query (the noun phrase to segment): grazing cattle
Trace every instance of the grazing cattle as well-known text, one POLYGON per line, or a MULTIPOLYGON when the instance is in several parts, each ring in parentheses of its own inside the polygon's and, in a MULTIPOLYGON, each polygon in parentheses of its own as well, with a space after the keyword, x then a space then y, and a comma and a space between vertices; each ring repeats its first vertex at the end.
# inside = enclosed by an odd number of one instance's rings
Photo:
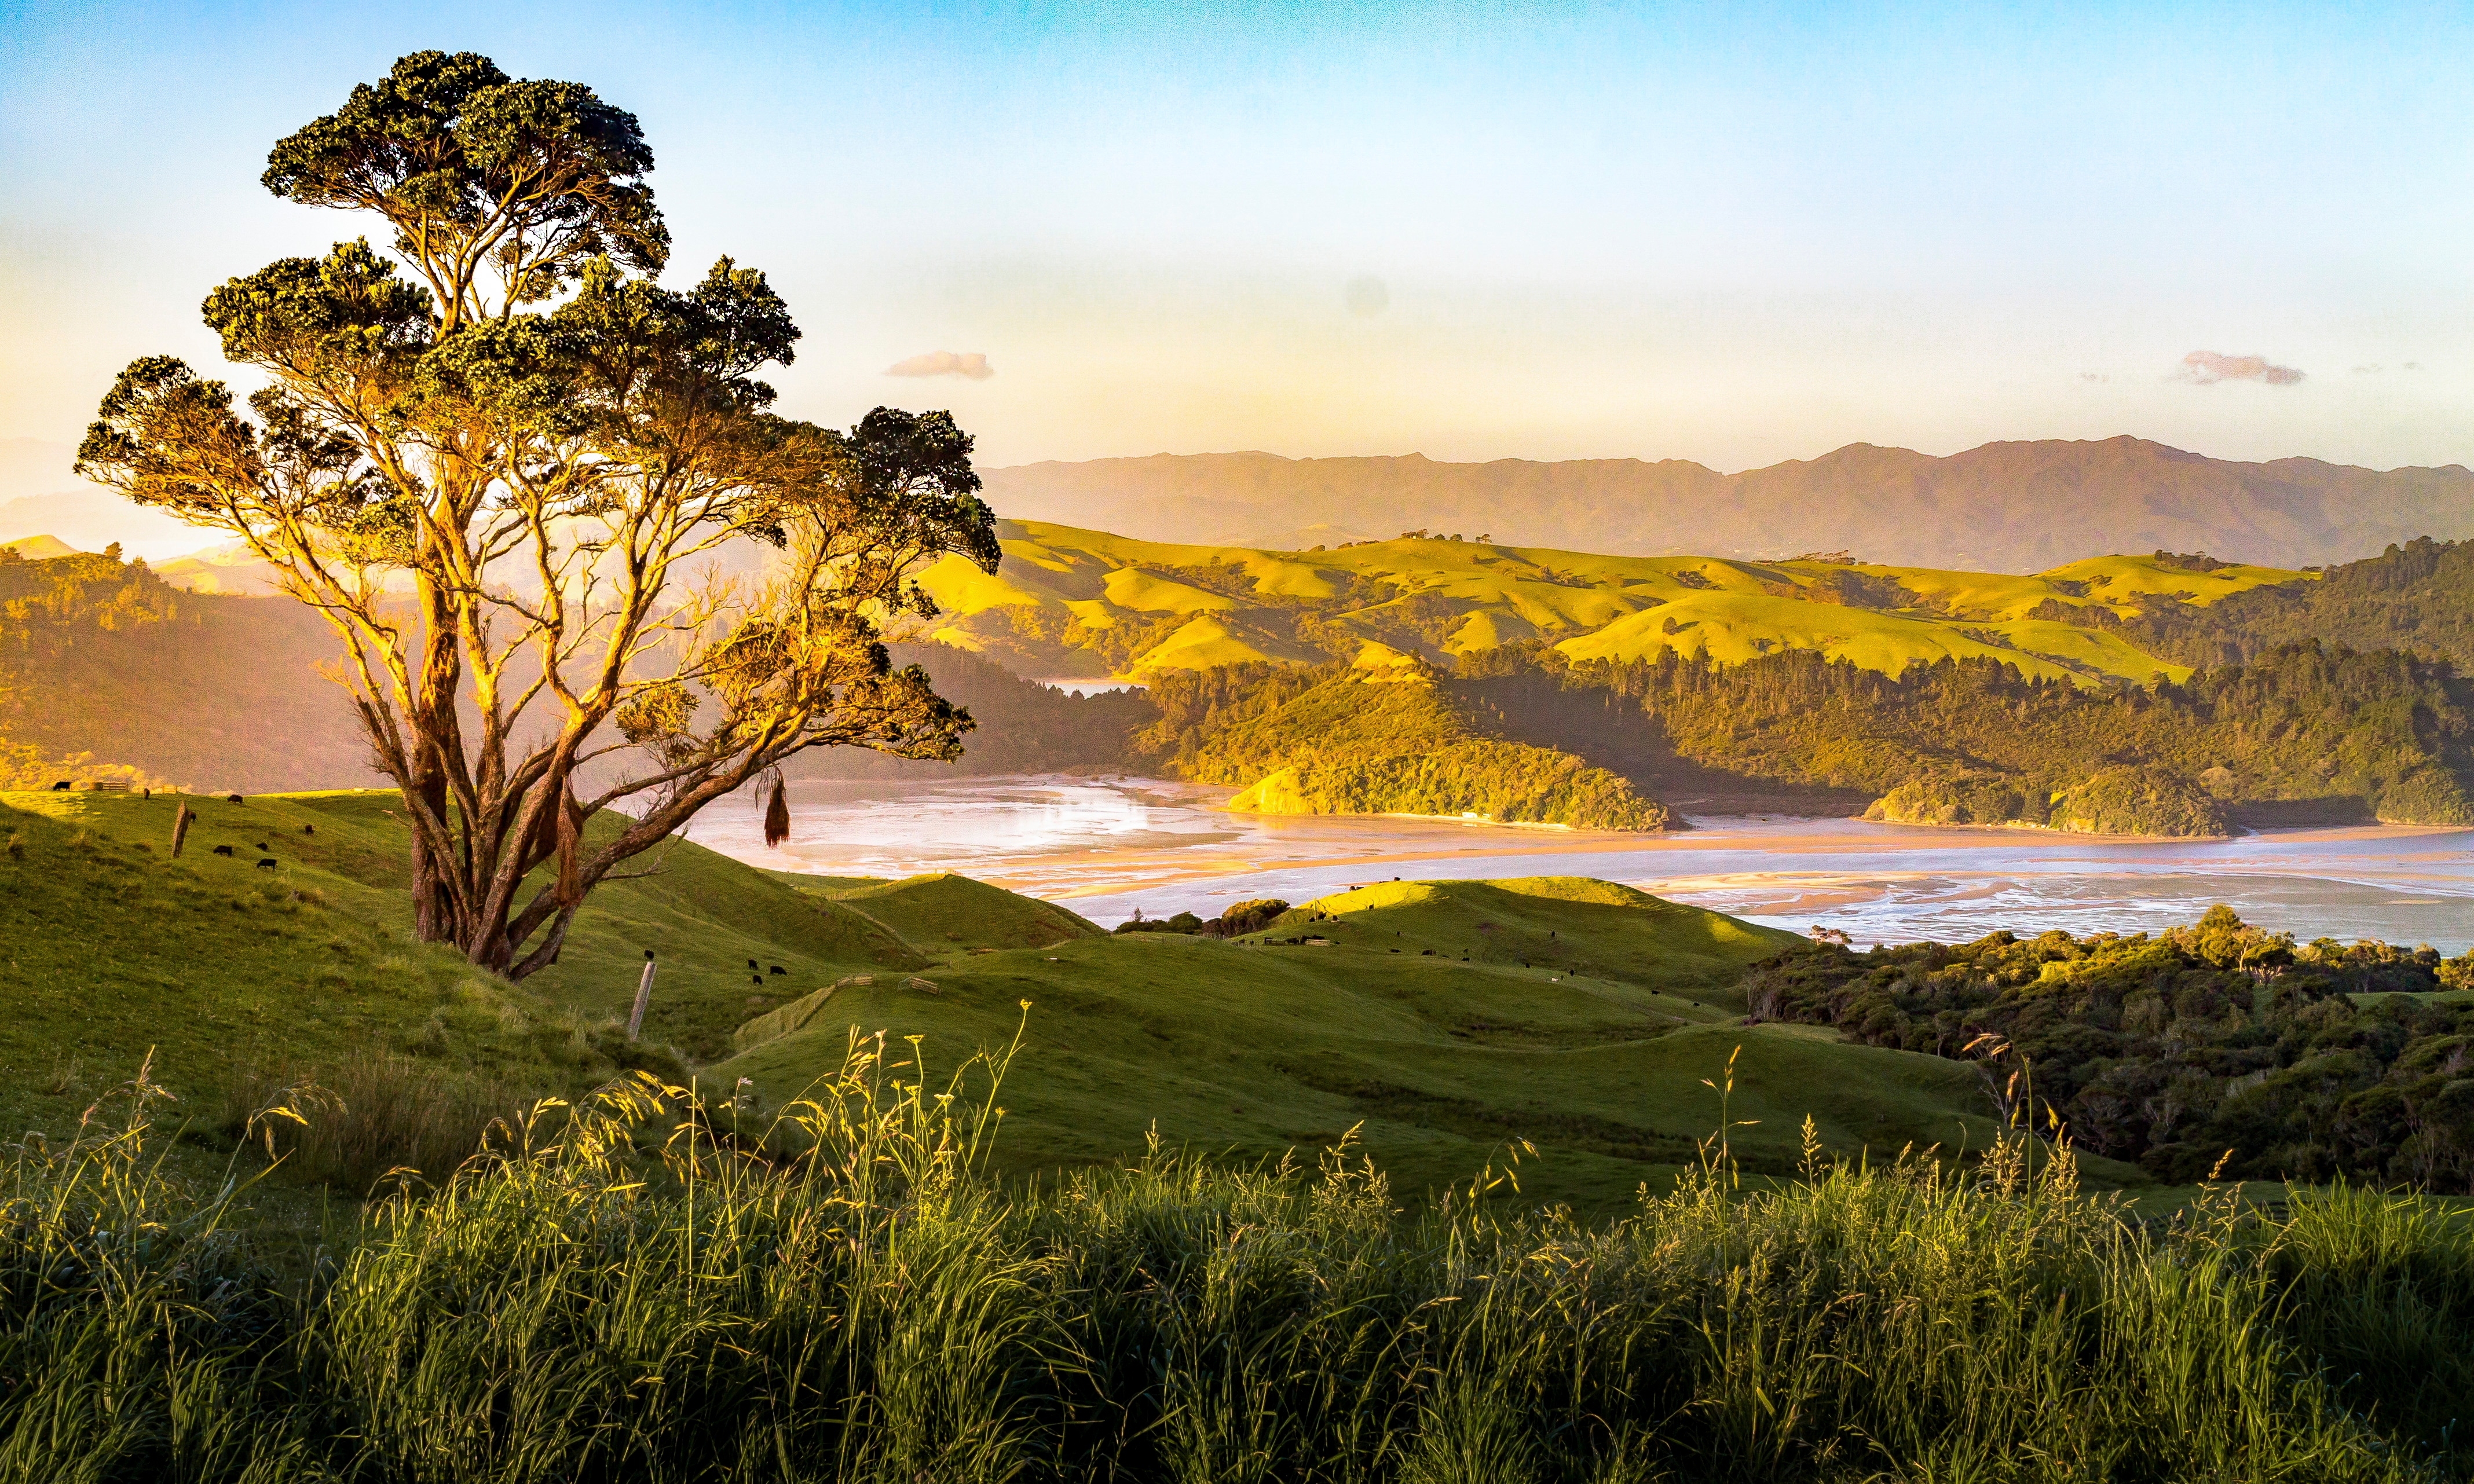
POLYGON ((787 975, 787 969, 781 965, 776 964, 771 966, 769 971, 772 975, 783 976, 787 975))
POLYGON ((72 790, 73 786, 70 781, 57 781, 52 787, 52 791, 67 791, 72 790))
POLYGON ((268 851, 271 847, 265 842, 256 842, 255 847, 262 853, 268 851))
POLYGON ((303 835, 314 835, 314 825, 305 823, 302 827, 303 835))
POLYGON ((279 862, 271 858, 261 858, 255 864, 258 869, 276 869, 279 862))
POLYGON ((212 853, 219 856, 230 857, 234 855, 234 848, 227 843, 213 847, 212 853))
POLYGON ((751 975, 751 983, 760 986, 764 984, 764 977, 760 974, 755 975, 751 975))
POLYGON ((243 797, 240 793, 235 792, 227 795, 227 801, 237 804, 244 802, 243 797))
POLYGON ((746 961, 746 966, 751 970, 757 970, 760 966, 758 961, 751 959, 746 961))

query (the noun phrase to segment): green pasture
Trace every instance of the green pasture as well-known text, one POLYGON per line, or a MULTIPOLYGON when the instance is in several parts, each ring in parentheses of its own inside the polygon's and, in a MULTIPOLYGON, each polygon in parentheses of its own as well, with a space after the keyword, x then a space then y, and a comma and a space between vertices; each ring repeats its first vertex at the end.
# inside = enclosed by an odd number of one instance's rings
POLYGON ((656 856, 651 873, 596 890, 551 968, 513 985, 410 938, 400 834, 380 792, 185 799, 198 815, 181 860, 167 859, 176 797, 78 792, 0 794, 6 961, 18 995, 0 1031, 10 1113, 26 1127, 57 1126, 154 1051, 160 1079, 203 1111, 251 1075, 321 1076, 359 1057, 395 1056, 501 1084, 570 1095, 633 1062, 657 1065, 726 1090, 746 1077, 765 1106, 785 1104, 842 1060, 852 1035, 919 1036, 932 1069, 1022 1034, 1030 1052, 1006 1088, 1002 1167, 1014 1175, 1124 1159, 1155 1133, 1172 1146, 1240 1162, 1311 1156, 1351 1131, 1410 1190, 1463 1181, 1526 1139, 1518 1179, 1538 1198, 1611 1209, 1645 1180, 1661 1189, 1720 1121, 1712 1079, 1738 1046, 1735 1149, 1755 1175, 1785 1171, 1807 1113, 1832 1149, 1886 1156, 1906 1146, 1980 1147, 1991 1134, 1975 1071, 1932 1058, 1855 1046, 1804 1028, 1740 1026, 1736 974, 1784 936, 1598 882, 1387 883, 1304 905, 1247 939, 1104 934, 1068 911, 950 874, 878 883, 759 870, 683 840, 656 856), (649 948, 658 970, 643 1044, 628 1046, 620 1031, 649 948))
POLYGON ((2096 683, 2186 676, 2189 669, 2142 653, 2098 622, 2067 623, 2052 615, 2089 609, 2130 620, 2157 604, 2207 605, 2256 587, 2307 580, 2310 574, 2238 565, 2198 573, 2142 555, 2103 556, 2036 574, 1982 573, 1805 560, 1763 562, 1688 556, 1620 557, 1437 539, 1400 539, 1301 553, 1146 542, 1044 523, 1003 522, 1005 565, 994 576, 949 556, 922 578, 944 613, 930 634, 951 645, 997 653, 1027 672, 1085 672, 1121 624, 1150 636, 1119 660, 1129 676, 1266 659, 1291 663, 1329 660, 1335 633, 1439 658, 1546 635, 1576 659, 1646 659, 1664 647, 1735 663, 1783 648, 1810 648, 1891 674, 1913 663, 1993 654, 2036 676, 2096 683), (1293 627, 1298 605, 1311 605, 1325 622, 1319 649, 1293 627))

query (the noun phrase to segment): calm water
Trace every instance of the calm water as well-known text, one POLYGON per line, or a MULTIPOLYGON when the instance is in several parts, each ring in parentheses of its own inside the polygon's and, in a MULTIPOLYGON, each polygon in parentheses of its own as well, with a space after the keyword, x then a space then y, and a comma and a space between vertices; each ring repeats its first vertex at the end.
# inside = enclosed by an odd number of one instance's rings
POLYGON ((2460 952, 2474 944, 2474 831, 2369 828, 2277 832, 2214 842, 2110 841, 2019 831, 1934 829, 1840 820, 1710 817, 1668 838, 1408 818, 1289 818, 1231 815, 1211 807, 1234 791, 1154 780, 1014 777, 923 784, 801 783, 791 786, 793 835, 781 850, 764 849, 755 804, 732 799, 711 809, 691 832, 698 840, 755 864, 827 874, 890 876, 949 869, 1059 902, 1103 924, 1190 910, 1208 915, 1249 896, 1298 901, 1369 881, 1559 874, 1595 876, 1800 932, 1816 923, 1844 929, 1857 941, 1966 940, 1995 930, 2139 931, 2190 922, 2211 903, 2228 902, 2247 920, 2304 937, 2369 937, 2460 952))

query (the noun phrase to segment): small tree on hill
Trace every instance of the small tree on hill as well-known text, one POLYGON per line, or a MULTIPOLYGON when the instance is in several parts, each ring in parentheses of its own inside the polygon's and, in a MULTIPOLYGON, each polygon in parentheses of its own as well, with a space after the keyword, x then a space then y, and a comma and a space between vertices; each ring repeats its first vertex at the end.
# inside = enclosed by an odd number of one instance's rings
POLYGON ((117 378, 80 451, 80 472, 189 522, 234 535, 343 637, 345 681, 378 762, 403 794, 419 937, 458 944, 473 962, 519 978, 550 961, 587 891, 723 796, 806 748, 857 744, 909 757, 953 757, 970 718, 936 695, 920 669, 892 669, 879 628, 894 616, 934 613, 914 572, 946 552, 994 572, 1000 553, 965 437, 947 416, 877 409, 847 434, 775 416, 760 369, 788 362, 799 331, 762 274, 722 260, 691 291, 659 286, 669 237, 644 179, 654 163, 635 120, 577 84, 511 80, 485 57, 421 53, 275 147, 263 183, 288 201, 376 214, 393 232, 389 253, 354 240, 226 282, 204 304, 228 358, 264 377, 241 415, 228 388, 168 356, 136 360, 117 378), (715 577, 715 558, 754 541, 767 552, 761 577, 715 577), (585 841, 585 821, 617 805, 626 822, 585 841))

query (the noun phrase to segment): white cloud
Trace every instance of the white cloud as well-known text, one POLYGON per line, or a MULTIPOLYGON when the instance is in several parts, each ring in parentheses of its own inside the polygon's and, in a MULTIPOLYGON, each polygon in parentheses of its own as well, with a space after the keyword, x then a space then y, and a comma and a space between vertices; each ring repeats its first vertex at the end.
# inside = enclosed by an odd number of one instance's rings
POLYGON ((976 380, 986 379, 996 375, 984 353, 939 351, 913 355, 885 369, 885 375, 904 377, 958 376, 976 380))
POLYGON ((2206 351, 2193 351, 2182 359, 2183 370, 2179 378, 2195 384, 2206 385, 2225 380, 2256 380, 2268 385, 2290 385, 2304 379, 2304 373, 2297 369, 2275 365, 2258 355, 2232 356, 2206 351))

